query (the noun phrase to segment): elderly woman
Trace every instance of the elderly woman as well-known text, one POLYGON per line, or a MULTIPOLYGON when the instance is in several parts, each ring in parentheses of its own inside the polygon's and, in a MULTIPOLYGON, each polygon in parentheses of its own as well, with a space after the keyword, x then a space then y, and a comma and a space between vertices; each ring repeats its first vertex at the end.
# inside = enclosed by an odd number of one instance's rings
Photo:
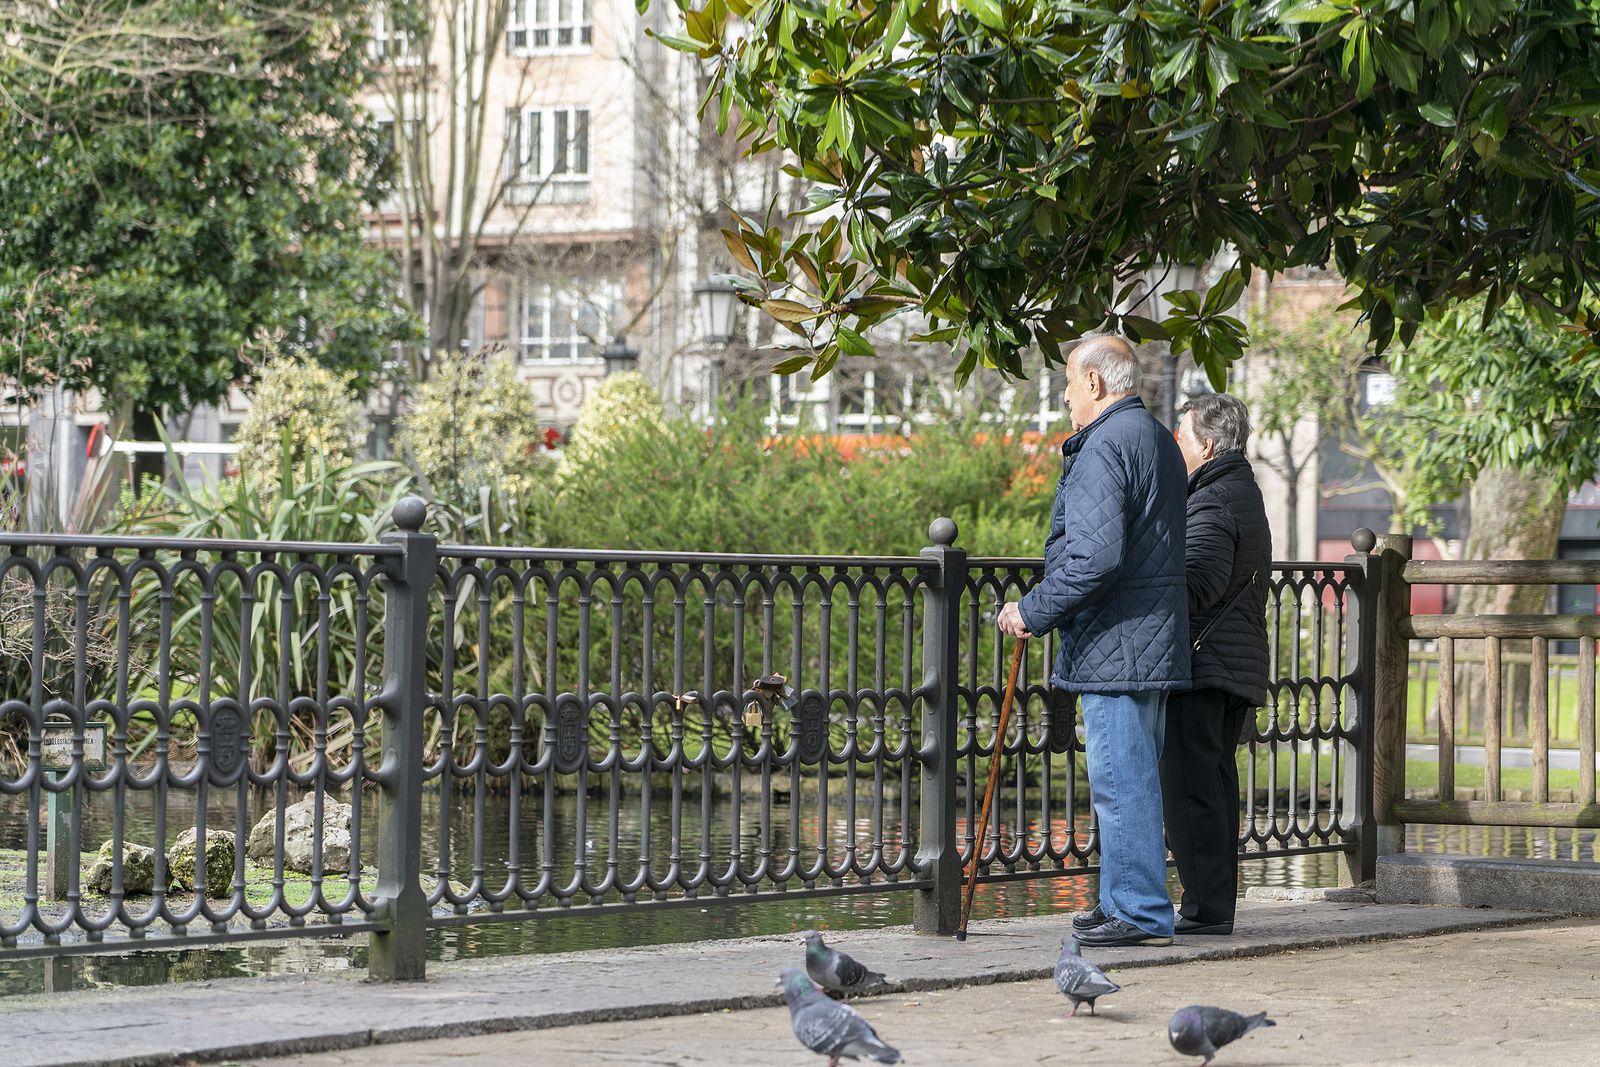
POLYGON ((1236 903, 1240 797, 1235 751, 1246 722, 1267 699, 1269 663, 1265 611, 1272 543, 1262 497, 1244 450, 1250 429, 1245 405, 1231 395, 1210 394, 1197 398, 1185 407, 1175 436, 1189 472, 1185 556, 1191 639, 1195 641, 1191 689, 1173 694, 1169 700, 1161 773, 1166 835, 1183 887, 1175 934, 1232 934, 1236 903))

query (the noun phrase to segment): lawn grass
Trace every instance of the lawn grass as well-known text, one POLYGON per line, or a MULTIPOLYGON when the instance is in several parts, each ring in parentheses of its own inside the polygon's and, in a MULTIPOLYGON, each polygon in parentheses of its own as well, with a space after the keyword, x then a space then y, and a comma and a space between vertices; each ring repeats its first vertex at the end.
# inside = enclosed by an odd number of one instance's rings
MULTIPOLYGON (((1414 655, 1407 691, 1407 737, 1412 740, 1436 740, 1437 725, 1434 719, 1439 687, 1438 661, 1434 657, 1420 658, 1414 655)), ((1558 664, 1552 656, 1549 690, 1550 745, 1555 748, 1576 748, 1578 744, 1578 681, 1576 665, 1558 664)), ((1468 732, 1469 704, 1466 694, 1458 686, 1455 713, 1457 744, 1476 744, 1482 742, 1482 729, 1468 732)), ((1526 747, 1532 743, 1525 730, 1514 734, 1509 694, 1503 702, 1503 736, 1505 744, 1526 747)), ((1470 665, 1481 672, 1481 663, 1470 665)))

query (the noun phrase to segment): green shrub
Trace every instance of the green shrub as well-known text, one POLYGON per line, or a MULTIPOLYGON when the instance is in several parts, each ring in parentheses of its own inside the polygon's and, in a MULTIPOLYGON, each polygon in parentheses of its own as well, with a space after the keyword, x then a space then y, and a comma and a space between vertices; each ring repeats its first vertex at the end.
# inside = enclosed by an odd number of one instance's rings
POLYGON ((432 496, 466 511, 475 510, 484 489, 514 500, 526 499, 543 481, 545 462, 539 454, 541 434, 536 403, 528 386, 517 377, 514 361, 504 352, 452 353, 441 351, 432 360, 430 378, 416 390, 409 413, 403 418, 396 441, 432 496))
POLYGON ((635 434, 645 429, 661 427, 665 421, 664 409, 659 393, 638 371, 610 375, 598 384, 585 401, 570 436, 566 456, 569 461, 602 448, 615 437, 635 434))
POLYGON ((335 470, 353 462, 362 439, 361 407, 351 392, 352 375, 335 373, 321 366, 277 356, 257 375, 250 393, 252 407, 236 433, 241 475, 258 488, 277 489, 290 471, 293 478, 310 476, 313 459, 324 463, 335 470))

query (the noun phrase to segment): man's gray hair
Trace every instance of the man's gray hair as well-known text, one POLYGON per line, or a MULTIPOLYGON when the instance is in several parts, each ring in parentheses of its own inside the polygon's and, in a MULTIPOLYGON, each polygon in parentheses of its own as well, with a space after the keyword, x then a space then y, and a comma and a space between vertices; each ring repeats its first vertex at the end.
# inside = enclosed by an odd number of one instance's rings
POLYGON ((1078 374, 1085 374, 1092 370, 1100 375, 1109 395, 1122 395, 1134 393, 1139 387, 1140 373, 1134 347, 1122 338, 1111 335, 1098 335, 1083 339, 1068 358, 1077 358, 1078 374))
POLYGON ((1244 452, 1250 432, 1249 416, 1246 406, 1236 397, 1226 394, 1204 394, 1186 403, 1179 414, 1190 414, 1192 434, 1197 442, 1213 441, 1215 455, 1244 452))

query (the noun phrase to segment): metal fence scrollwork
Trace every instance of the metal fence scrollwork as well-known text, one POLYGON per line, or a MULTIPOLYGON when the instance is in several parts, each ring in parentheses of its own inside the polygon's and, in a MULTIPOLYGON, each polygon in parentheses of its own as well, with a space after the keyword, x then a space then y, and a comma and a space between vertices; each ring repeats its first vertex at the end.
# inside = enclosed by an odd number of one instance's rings
MULTIPOLYGON (((1098 855, 1073 699, 1048 685, 1051 640, 1030 643, 1008 736, 994 737, 1006 656, 992 613, 1037 580, 1038 560, 967 558, 948 519, 933 523, 930 547, 911 557, 753 556, 436 545, 419 500, 396 508, 398 530, 376 545, 289 544, 4 535, 0 579, 9 648, 0 716, 0 800, 16 828, 0 852, 24 886, 20 908, 0 913, 0 957, 114 950, 132 941, 180 945, 309 934, 372 933, 370 968, 378 978, 420 977, 429 928, 702 902, 911 891, 919 929, 953 931, 962 865, 977 853, 982 881, 1070 877, 1094 870, 1098 855), (978 785, 998 744, 1005 760, 995 819, 982 842, 973 841, 978 785), (64 770, 47 770, 47 719, 71 723, 64 770), (102 771, 88 757, 102 728, 109 749, 102 771)), ((1363 855, 1366 679, 1359 603, 1372 592, 1364 553, 1342 564, 1286 565, 1275 574, 1270 612, 1276 681, 1248 748, 1245 849, 1250 856, 1329 850, 1363 855)))

